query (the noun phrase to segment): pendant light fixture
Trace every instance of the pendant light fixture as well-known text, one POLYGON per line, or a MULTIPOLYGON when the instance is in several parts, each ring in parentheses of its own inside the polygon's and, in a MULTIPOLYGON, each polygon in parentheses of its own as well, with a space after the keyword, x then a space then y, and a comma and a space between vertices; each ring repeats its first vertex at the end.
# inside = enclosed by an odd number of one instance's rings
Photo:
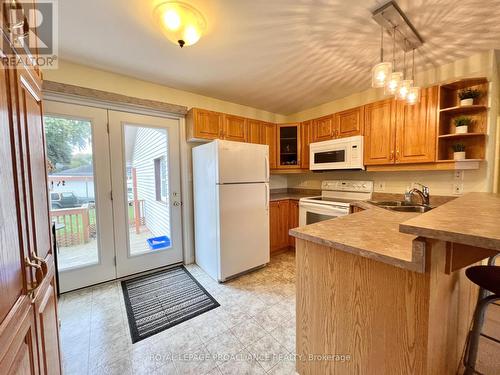
MULTIPOLYGON (((412 105, 416 104, 416 103, 420 102, 421 92, 421 91, 420 87, 414 86, 412 86, 409 90, 406 98, 407 104, 412 105)), ((415 59, 414 61, 415 53, 415 49, 413 49, 412 54, 412 81, 414 85, 415 63, 415 59)))
MULTIPOLYGON (((406 79, 406 51, 403 51, 403 79, 400 83, 397 91, 396 98, 399 100, 405 100, 411 88, 413 83, 413 79, 406 79)), ((406 38, 404 42, 406 46, 406 38)))
POLYGON ((381 36, 380 59, 380 63, 376 64, 372 69, 372 87, 377 88, 384 87, 389 77, 392 72, 392 62, 384 62, 384 43, 383 45, 384 37, 384 30, 381 26, 381 36))
POLYGON ((386 83, 385 88, 385 94, 394 95, 397 91, 400 83, 403 77, 403 73, 401 72, 396 72, 396 60, 395 56, 396 42, 396 33, 397 27, 394 27, 393 30, 393 71, 390 76, 390 77, 386 83))
POLYGON ((402 100, 411 105, 420 102, 421 89, 414 86, 415 59, 414 61, 415 50, 424 44, 424 41, 408 17, 399 6, 395 0, 388 0, 372 12, 372 17, 375 22, 382 27, 381 44, 381 56, 380 63, 374 66, 372 70, 372 87, 384 87, 384 91, 385 95, 394 95, 398 100, 402 100), (393 38, 392 55, 392 64, 383 62, 383 32, 391 33, 393 38), (403 71, 398 71, 396 61, 396 45, 403 50, 404 54, 403 59, 403 71), (406 53, 413 52, 412 70, 410 79, 407 77, 408 73, 406 63, 406 53))

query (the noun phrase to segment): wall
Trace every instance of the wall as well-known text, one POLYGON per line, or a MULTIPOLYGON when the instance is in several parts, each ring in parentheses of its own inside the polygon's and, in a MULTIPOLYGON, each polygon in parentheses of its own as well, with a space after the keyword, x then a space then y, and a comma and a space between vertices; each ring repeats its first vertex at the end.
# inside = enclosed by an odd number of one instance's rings
MULTIPOLYGON (((416 81, 421 87, 429 86, 466 77, 487 77, 490 81, 490 88, 491 92, 489 105, 491 108, 488 120, 488 141, 486 155, 487 162, 482 162, 479 170, 469 171, 464 172, 463 180, 464 192, 475 191, 495 191, 499 184, 495 179, 495 175, 498 174, 499 163, 498 159, 497 120, 499 113, 497 61, 495 51, 489 51, 417 74, 416 81)), ((449 195, 453 194, 454 175, 452 171, 435 171, 431 172, 342 172, 300 175, 290 175, 287 180, 289 188, 319 188, 322 180, 327 179, 347 178, 352 179, 366 179, 386 183, 383 191, 379 185, 376 189, 380 191, 399 193, 404 192, 405 188, 413 182, 420 182, 429 186, 433 194, 449 195)), ((291 122, 303 121, 383 99, 383 90, 369 89, 289 116, 287 120, 291 122)))
POLYGON ((164 156, 168 161, 168 144, 166 130, 147 128, 142 128, 137 129, 132 160, 132 167, 136 169, 138 200, 145 200, 144 207, 145 224, 155 237, 167 235, 171 238, 170 231, 170 220, 169 215, 170 209, 169 196, 168 191, 166 203, 156 200, 156 188, 154 159, 159 158, 164 156))
POLYGON ((199 107, 216 111, 224 112, 264 121, 275 122, 285 122, 285 116, 254 108, 204 96, 184 91, 118 74, 96 69, 73 63, 64 60, 60 60, 58 70, 46 70, 43 72, 45 81, 46 80, 106 91, 139 98, 154 100, 192 107, 199 107))

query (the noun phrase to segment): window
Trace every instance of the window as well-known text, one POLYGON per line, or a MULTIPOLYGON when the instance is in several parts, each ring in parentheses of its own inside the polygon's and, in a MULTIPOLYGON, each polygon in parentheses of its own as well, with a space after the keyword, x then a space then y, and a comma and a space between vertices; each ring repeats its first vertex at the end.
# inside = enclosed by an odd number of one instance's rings
POLYGON ((167 188, 167 165, 165 156, 154 159, 155 175, 156 196, 156 200, 159 201, 166 202, 167 200, 168 189, 167 188))

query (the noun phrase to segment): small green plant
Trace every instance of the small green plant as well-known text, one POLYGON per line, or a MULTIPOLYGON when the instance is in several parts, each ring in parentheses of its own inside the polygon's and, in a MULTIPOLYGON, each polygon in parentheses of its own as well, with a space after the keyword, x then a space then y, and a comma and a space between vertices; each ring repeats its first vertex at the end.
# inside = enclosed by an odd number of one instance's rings
POLYGON ((454 143, 452 147, 454 152, 464 152, 465 150, 465 145, 462 143, 456 143, 455 145, 454 143))
POLYGON ((469 99, 474 99, 478 98, 481 94, 479 90, 470 88, 468 88, 461 90, 458 94, 460 100, 469 99))
POLYGON ((455 118, 454 121, 456 127, 465 126, 470 126, 472 122, 472 119, 469 117, 463 116, 462 116, 455 118))

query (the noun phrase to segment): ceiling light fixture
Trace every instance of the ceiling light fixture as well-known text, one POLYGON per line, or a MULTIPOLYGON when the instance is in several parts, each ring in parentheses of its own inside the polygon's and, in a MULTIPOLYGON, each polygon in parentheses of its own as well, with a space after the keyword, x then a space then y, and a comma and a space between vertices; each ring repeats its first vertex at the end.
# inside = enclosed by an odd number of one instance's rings
POLYGON ((404 56, 403 57, 403 80, 400 82, 396 96, 398 100, 405 100, 413 83, 413 80, 409 79, 411 80, 406 79, 406 53, 407 52, 403 51, 404 56))
POLYGON ((397 92, 400 83, 403 78, 403 73, 401 72, 397 72, 396 69, 397 67, 395 54, 396 46, 396 27, 394 27, 393 32, 393 64, 392 62, 393 67, 393 71, 389 79, 386 84, 385 89, 385 93, 389 95, 393 95, 397 92))
POLYGON ((392 72, 392 62, 384 62, 384 46, 383 42, 384 34, 384 30, 381 26, 381 36, 380 59, 380 63, 374 66, 372 70, 372 87, 377 88, 384 87, 389 77, 392 72))
POLYGON ((169 1, 161 3, 155 7, 153 14, 157 22, 160 26, 165 36, 171 41, 181 47, 193 45, 199 40, 206 29, 206 22, 202 14, 196 9, 190 5, 179 1, 169 1))
MULTIPOLYGON (((413 105, 417 103, 421 101, 420 100, 421 92, 420 87, 414 86, 412 86, 408 92, 406 99, 408 105, 413 105)), ((413 49, 412 54, 412 83, 414 83, 415 62, 414 59, 415 53, 415 49, 413 49)))
MULTIPOLYGON (((390 73, 383 86, 386 95, 395 95, 398 100, 406 100, 406 104, 416 104, 420 99, 420 87, 414 87, 414 80, 415 64, 414 59, 415 49, 422 45, 423 41, 419 34, 408 18, 395 1, 391 0, 377 9, 372 14, 373 18, 382 28, 382 32, 386 31, 393 36, 393 52, 392 73, 390 73), (404 52, 403 72, 397 71, 396 60, 396 43, 404 52), (411 80, 406 78, 406 52, 413 51, 412 76, 411 80), (396 37, 396 33, 402 36, 400 39, 396 37)), ((372 87, 383 87, 378 85, 376 68, 381 64, 379 62, 372 70, 372 87)))

